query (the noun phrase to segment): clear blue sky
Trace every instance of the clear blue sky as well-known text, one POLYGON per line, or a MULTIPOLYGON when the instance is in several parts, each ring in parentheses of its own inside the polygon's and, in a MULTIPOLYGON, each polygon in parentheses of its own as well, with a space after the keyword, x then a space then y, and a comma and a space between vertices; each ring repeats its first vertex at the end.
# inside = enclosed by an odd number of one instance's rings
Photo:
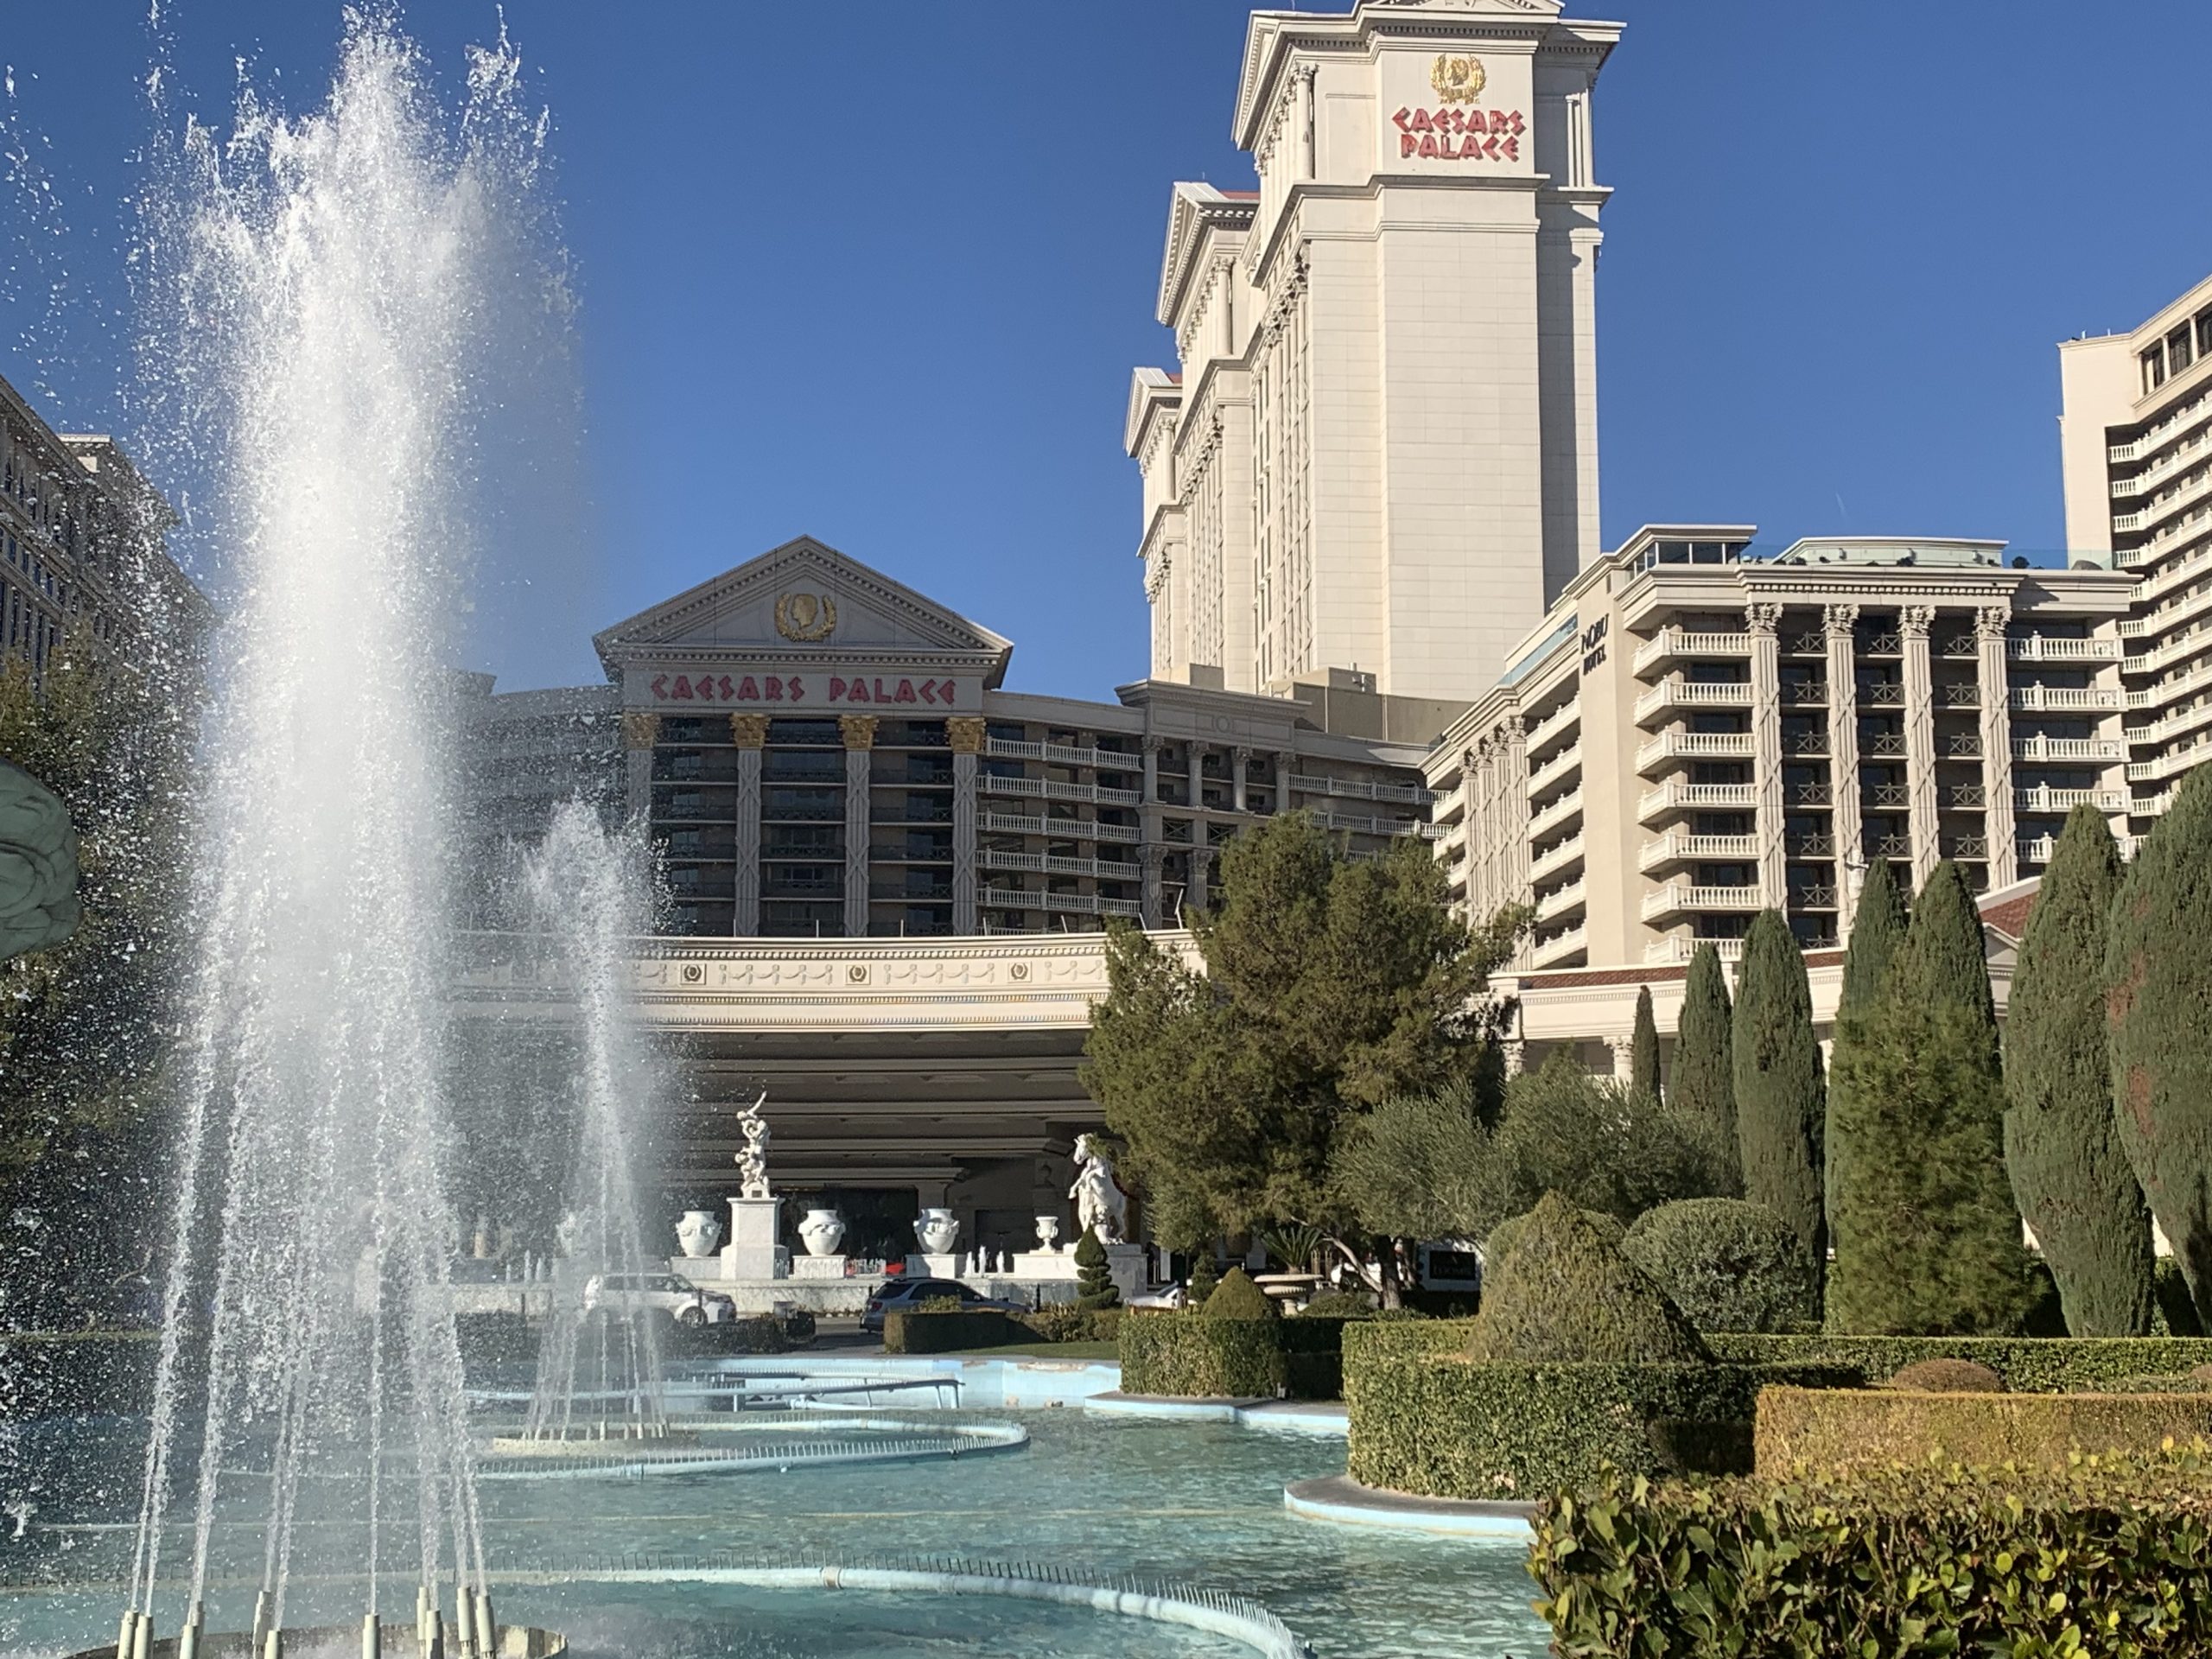
MULTIPOLYGON (((1173 360, 1151 311, 1169 186, 1179 176, 1249 181, 1226 136, 1246 8, 1222 0, 791 5, 509 0, 505 15, 554 118, 558 194, 581 287, 595 569, 574 594, 575 633, 508 643, 509 684, 594 676, 585 633, 800 531, 812 532, 1014 638, 1016 687, 1096 697, 1145 669, 1135 471, 1118 447, 1129 366, 1173 360)), ((1807 5, 1759 0, 1612 0, 1585 9, 1630 24, 1599 87, 1598 171, 1614 188, 1599 282, 1604 531, 1609 545, 1644 520, 1705 517, 1758 523, 1764 541, 1840 531, 1998 536, 2031 550, 2059 545, 2056 340, 2128 326, 2212 269, 2212 105, 2192 92, 2189 67, 2212 56, 2212 10, 2199 0, 2148 0, 2107 13, 2043 0, 1807 5)), ((68 194, 68 304, 57 330, 22 302, 0 316, 0 373, 32 379, 16 336, 41 331, 68 424, 106 424, 116 372, 99 315, 117 296, 118 209, 143 132, 143 3, 18 3, 0 37, 19 85, 15 115, 68 194)), ((330 70, 339 7, 319 0, 167 0, 184 80, 220 110, 241 53, 303 105, 330 70)), ((406 18, 443 75, 495 27, 490 0, 416 0, 406 18)))

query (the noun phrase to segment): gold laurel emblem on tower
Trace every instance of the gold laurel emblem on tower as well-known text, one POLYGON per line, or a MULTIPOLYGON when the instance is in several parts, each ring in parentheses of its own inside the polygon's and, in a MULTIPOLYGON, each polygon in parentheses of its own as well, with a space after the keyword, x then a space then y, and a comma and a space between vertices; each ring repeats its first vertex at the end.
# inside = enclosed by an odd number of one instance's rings
POLYGON ((775 604, 776 627, 782 637, 798 643, 814 643, 828 638, 836 626, 836 608, 830 596, 795 591, 780 595, 775 604))
POLYGON ((1432 64, 1431 83, 1440 99, 1446 104, 1473 102, 1483 91, 1487 80, 1486 71, 1478 57, 1439 54, 1432 64))

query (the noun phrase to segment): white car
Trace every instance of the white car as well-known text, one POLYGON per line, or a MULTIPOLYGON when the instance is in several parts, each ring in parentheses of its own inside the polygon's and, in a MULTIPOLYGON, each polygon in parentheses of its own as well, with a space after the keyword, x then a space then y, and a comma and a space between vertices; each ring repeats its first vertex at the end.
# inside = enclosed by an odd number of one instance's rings
POLYGON ((667 1271, 635 1274, 594 1274, 587 1281, 583 1291, 583 1308, 588 1313, 602 1308, 622 1314, 650 1310, 666 1312, 677 1325, 694 1327, 734 1320, 737 1315, 734 1300, 724 1294, 704 1291, 680 1275, 667 1271))
POLYGON ((1131 1309, 1177 1310, 1185 1307, 1188 1299, 1187 1287, 1179 1284, 1171 1286, 1162 1291, 1128 1299, 1125 1305, 1131 1309))

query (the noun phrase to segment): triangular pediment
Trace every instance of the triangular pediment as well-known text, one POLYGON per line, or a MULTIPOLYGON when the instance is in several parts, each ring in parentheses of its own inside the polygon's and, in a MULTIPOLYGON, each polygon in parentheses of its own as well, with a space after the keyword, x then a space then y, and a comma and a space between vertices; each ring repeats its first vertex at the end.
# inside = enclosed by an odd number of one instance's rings
POLYGON ((742 652, 752 655, 839 653, 948 655, 994 663, 1001 674, 1012 644, 880 572, 810 537, 803 536, 708 580, 597 634, 594 644, 611 673, 619 660, 679 652, 742 652))

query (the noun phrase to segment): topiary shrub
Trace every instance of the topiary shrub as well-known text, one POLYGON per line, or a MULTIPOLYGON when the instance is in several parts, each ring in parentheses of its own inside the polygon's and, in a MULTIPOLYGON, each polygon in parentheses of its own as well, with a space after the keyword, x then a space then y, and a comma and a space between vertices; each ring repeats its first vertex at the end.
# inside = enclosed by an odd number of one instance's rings
POLYGON ((1344 1291, 1328 1291, 1315 1296, 1297 1313, 1297 1317, 1313 1319, 1362 1319, 1375 1317, 1377 1311, 1364 1295, 1344 1291))
POLYGON ((1084 1312, 1095 1312, 1120 1306, 1120 1294, 1112 1279, 1106 1249, 1092 1229, 1086 1228, 1074 1251, 1074 1259, 1077 1270, 1077 1297, 1076 1306, 1084 1312))
POLYGON ((1894 1389, 1936 1393, 2007 1393, 2004 1378, 1992 1368, 1967 1359, 1933 1358, 1906 1365, 1881 1386, 1894 1389))
MULTIPOLYGON (((1529 1211, 1497 1224, 1483 1243, 1483 1253, 1486 1268, 1494 1270, 1515 1245, 1533 1211, 1529 1211)), ((1609 1242, 1618 1245, 1625 1236, 1625 1224, 1608 1212, 1585 1209, 1580 1212, 1609 1242)))
POLYGON ((1662 1205, 1639 1217, 1621 1241, 1624 1255, 1662 1287, 1700 1332, 1780 1332, 1810 1325, 1820 1317, 1817 1280, 1796 1231, 1764 1205, 1741 1200, 1702 1198, 1662 1205))
POLYGON ((1186 1306, 1201 1307, 1219 1282, 1219 1268, 1211 1243, 1208 1243, 1196 1253, 1189 1276, 1186 1293, 1186 1306))
POLYGON ((1512 1249, 1494 1269, 1468 1344, 1467 1356, 1477 1360, 1530 1362, 1624 1362, 1666 1364, 1709 1363, 1712 1356, 1693 1325, 1668 1295, 1576 1208, 1555 1192, 1548 1194, 1531 1212, 1512 1249))
POLYGON ((1203 1313, 1207 1318, 1238 1319, 1274 1319, 1280 1316, 1275 1302, 1260 1289, 1241 1267, 1233 1267, 1223 1277, 1204 1306, 1203 1313))

